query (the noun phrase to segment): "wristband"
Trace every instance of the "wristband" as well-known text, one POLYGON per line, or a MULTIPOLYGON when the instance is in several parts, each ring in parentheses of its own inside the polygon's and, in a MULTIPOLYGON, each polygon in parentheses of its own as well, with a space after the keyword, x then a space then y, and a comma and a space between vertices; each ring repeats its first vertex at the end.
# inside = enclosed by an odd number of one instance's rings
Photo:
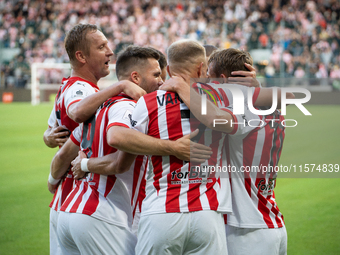
POLYGON ((61 179, 54 179, 52 175, 51 174, 50 172, 48 179, 48 182, 53 185, 57 184, 60 180, 61 179))
POLYGON ((89 159, 87 158, 83 158, 81 162, 81 170, 84 172, 89 172, 87 165, 89 159))

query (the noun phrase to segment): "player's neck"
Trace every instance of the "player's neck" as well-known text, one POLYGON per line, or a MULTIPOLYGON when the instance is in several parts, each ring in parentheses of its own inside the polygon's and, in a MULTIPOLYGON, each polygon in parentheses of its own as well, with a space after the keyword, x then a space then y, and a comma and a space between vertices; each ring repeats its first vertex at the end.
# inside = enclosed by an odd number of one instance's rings
POLYGON ((95 77, 91 72, 86 71, 82 70, 72 69, 71 73, 71 77, 79 77, 87 81, 91 82, 96 85, 97 85, 98 80, 95 77))

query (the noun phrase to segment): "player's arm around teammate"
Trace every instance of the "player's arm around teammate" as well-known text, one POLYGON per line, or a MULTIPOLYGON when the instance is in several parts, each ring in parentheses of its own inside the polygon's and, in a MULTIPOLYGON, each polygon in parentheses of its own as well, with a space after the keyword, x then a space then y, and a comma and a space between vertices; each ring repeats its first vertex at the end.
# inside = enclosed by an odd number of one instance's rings
POLYGON ((48 183, 48 188, 51 193, 54 194, 56 189, 58 186, 59 182, 64 175, 65 175, 68 170, 70 166, 70 162, 77 156, 79 150, 79 146, 75 144, 72 140, 73 139, 68 139, 67 141, 55 155, 51 162, 50 173, 48 183))
MULTIPOLYGON (((57 152, 52 161, 51 166, 51 175, 53 179, 59 181, 62 176, 66 173, 72 162, 72 171, 75 173, 74 178, 79 179, 83 178, 87 172, 89 172, 106 175, 110 175, 119 174, 123 173, 129 169, 132 163, 136 156, 131 154, 122 152, 109 154, 102 157, 87 159, 85 153, 79 150, 80 148, 79 144, 75 140, 73 135, 73 139, 69 139, 61 149, 57 152), (85 159, 86 164, 82 167, 80 163, 81 159, 85 159), (79 161, 79 164, 76 162, 79 161)), ((52 194, 53 187, 55 186, 51 186, 51 191, 49 185, 49 189, 52 194)))
MULTIPOLYGON (((202 98, 193 87, 189 85, 190 81, 189 77, 172 76, 169 80, 168 79, 162 87, 160 88, 169 91, 175 91, 188 106, 195 117, 209 128, 220 131, 228 133, 232 132, 234 128, 231 121, 235 121, 233 115, 229 112, 221 109, 213 104, 214 103, 209 100, 206 101, 207 109, 208 114, 203 115, 201 110, 202 102, 202 98), (215 119, 226 120, 226 124, 215 125, 215 119)), ((257 88, 258 92, 258 95, 254 104, 254 106, 272 106, 273 88, 257 88)), ((276 87, 277 91, 278 107, 280 106, 281 102, 281 89, 276 87)), ((287 93, 286 98, 294 98, 294 95, 291 93, 287 93)), ((210 71, 209 72, 211 78, 218 78, 211 75, 210 71)), ((221 78, 227 78, 224 74, 221 78)))
POLYGON ((111 146, 121 150, 119 154, 110 154, 103 157, 87 159, 84 153, 80 152, 77 158, 72 161, 72 170, 76 179, 82 178, 86 172, 90 172, 107 175, 123 173, 127 170, 126 165, 123 165, 121 159, 119 162, 120 157, 127 157, 122 150, 137 155, 157 155, 161 156, 168 155, 173 155, 179 159, 186 161, 190 161, 198 163, 203 163, 211 156, 212 152, 210 147, 190 141, 198 134, 198 130, 175 141, 157 139, 137 131, 131 129, 127 129, 123 127, 116 126, 109 129, 108 141, 111 146))
MULTIPOLYGON (((120 79, 120 81, 112 85, 96 94, 91 95, 84 100, 80 102, 72 109, 75 121, 79 123, 83 122, 93 115, 98 107, 109 98, 116 95, 121 92, 126 94, 136 101, 138 101, 139 98, 147 93, 144 89, 137 84, 127 79, 126 80, 120 79)), ((158 62, 161 69, 161 77, 163 81, 165 81, 167 72, 166 69, 167 63, 165 55, 161 52, 151 47, 147 47, 152 51, 156 51, 159 56, 158 62)), ((128 78, 126 75, 124 78, 128 78)), ((124 68, 119 69, 125 69, 124 68)))
POLYGON ((130 81, 126 80, 122 80, 102 90, 83 99, 79 102, 70 106, 69 111, 70 116, 75 122, 81 123, 85 121, 91 117, 102 103, 106 101, 107 99, 119 94, 120 93, 124 93, 132 98, 137 101, 140 97, 146 94, 145 90, 140 87, 134 83, 130 81))
MULTIPOLYGON (((286 232, 284 227, 283 218, 271 194, 262 191, 255 184, 255 179, 251 179, 249 174, 247 183, 253 183, 245 186, 244 181, 245 176, 243 174, 232 179, 231 177, 234 215, 228 216, 227 239, 229 253, 241 255, 250 254, 286 254, 286 232), (257 194, 250 197, 250 191, 244 188, 251 185, 251 194, 257 194), (268 210, 267 206, 271 207, 268 210)), ((251 162, 249 166, 260 164, 266 165, 269 162, 261 161, 265 158, 277 164, 278 158, 272 155, 280 155, 279 152, 272 153, 276 150, 280 152, 284 136, 282 128, 267 128, 269 125, 259 131, 248 127, 240 125, 239 132, 233 135, 228 135, 229 137, 226 147, 229 150, 234 152, 226 158, 230 158, 230 162, 237 170, 247 162, 251 162), (249 148, 253 147, 254 149, 247 153, 242 149, 245 147, 249 148), (264 140, 271 141, 265 145, 257 147, 257 144, 263 144, 264 140), (248 141, 254 141, 255 136, 256 145, 248 141), (236 163, 241 161, 241 166, 236 163), (272 136, 273 132, 275 132, 275 136, 272 136), (255 148, 258 148, 255 154, 255 148)), ((256 103, 266 105, 267 101, 271 107, 271 98, 272 92, 257 95, 256 103)), ((209 67, 209 73, 211 77, 218 77, 216 68, 209 67)), ((269 179, 261 177, 257 173, 256 181, 265 182, 269 179)), ((218 115, 218 109, 215 113, 212 108, 208 113, 223 118, 222 115, 218 115)), ((199 99, 196 97, 191 97, 191 106, 199 99)), ((282 120, 280 114, 275 113, 275 119, 282 120)), ((269 182, 275 181, 277 175, 270 175, 274 179, 269 182)), ((227 49, 226 53, 231 53, 232 49, 227 49)), ((181 88, 188 88, 183 83, 181 88)), ((236 54, 243 55, 242 51, 236 54)), ((252 115, 255 121, 257 116, 252 115)), ((230 110, 234 107, 230 105, 230 110)), ((223 131, 228 130, 223 127, 223 131)), ((223 65, 224 68, 229 65, 223 65)), ((195 94, 195 91, 190 92, 195 94)), ((267 116, 269 118, 274 116, 267 116)))

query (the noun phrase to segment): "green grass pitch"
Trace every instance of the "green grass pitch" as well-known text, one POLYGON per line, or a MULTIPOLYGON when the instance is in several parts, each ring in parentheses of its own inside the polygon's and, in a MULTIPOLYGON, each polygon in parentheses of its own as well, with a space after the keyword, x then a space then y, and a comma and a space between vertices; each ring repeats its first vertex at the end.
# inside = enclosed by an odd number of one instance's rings
MULTIPOLYGON (((47 121, 53 104, 42 104, 38 106, 32 106, 27 103, 13 103, 11 104, 0 104, 0 146, 1 150, 0 157, 1 170, 0 187, 0 254, 49 254, 49 248, 49 206, 52 196, 47 189, 47 180, 50 162, 57 149, 48 149, 43 143, 42 136, 47 126, 47 121)), ((340 203, 340 178, 279 178, 277 182, 276 193, 276 199, 285 219, 288 235, 288 255, 340 254, 340 237, 339 233, 340 219, 339 215, 340 203)), ((340 106, 306 106, 313 116, 305 116, 294 106, 289 106, 286 118, 297 120, 298 124, 295 128, 287 128, 283 150, 279 164, 285 165, 324 164, 340 164, 339 152, 340 138, 339 132, 340 120, 340 106)))

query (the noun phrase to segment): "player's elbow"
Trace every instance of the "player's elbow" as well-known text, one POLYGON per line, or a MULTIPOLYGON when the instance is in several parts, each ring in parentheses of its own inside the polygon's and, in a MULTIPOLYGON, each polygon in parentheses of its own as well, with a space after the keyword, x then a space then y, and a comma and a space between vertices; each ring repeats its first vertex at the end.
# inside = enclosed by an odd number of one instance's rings
POLYGON ((105 170, 105 175, 108 175, 121 174, 129 170, 129 167, 124 166, 120 164, 115 160, 106 165, 105 170))
POLYGON ((118 165, 117 167, 116 165, 115 172, 116 174, 120 174, 124 173, 130 169, 129 167, 125 166, 118 165))
POLYGON ((84 107, 79 105, 79 102, 73 104, 68 108, 68 112, 67 113, 70 118, 76 122, 79 123, 85 122, 91 115, 89 115, 89 111, 85 108, 84 107))
POLYGON ((116 133, 113 132, 111 133, 107 136, 107 141, 110 146, 116 148, 118 148, 122 141, 122 137, 116 133))
POLYGON ((70 116, 75 122, 80 123, 81 123, 87 120, 86 116, 81 112, 83 111, 80 111, 78 107, 76 107, 72 110, 73 111, 69 113, 70 116))

